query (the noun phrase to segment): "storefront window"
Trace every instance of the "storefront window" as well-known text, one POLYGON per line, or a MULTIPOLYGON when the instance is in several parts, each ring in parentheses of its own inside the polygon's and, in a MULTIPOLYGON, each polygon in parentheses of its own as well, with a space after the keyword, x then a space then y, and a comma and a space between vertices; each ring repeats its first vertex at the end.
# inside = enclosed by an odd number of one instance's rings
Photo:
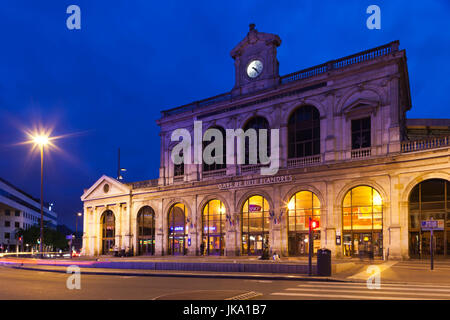
POLYGON ((268 201, 263 196, 256 195, 247 199, 243 206, 241 218, 242 242, 242 250, 243 254, 254 255, 262 254, 263 248, 268 245, 269 227, 269 215, 270 209, 268 201))
POLYGON ((449 182, 442 179, 430 179, 422 182, 416 185, 411 192, 409 198, 409 252, 411 257, 416 258, 427 257, 430 253, 430 231, 421 231, 421 221, 426 220, 440 220, 444 230, 437 230, 433 232, 434 241, 434 254, 446 256, 450 254, 450 201, 449 182))
POLYGON ((187 243, 188 226, 186 222, 186 209, 184 204, 180 203, 177 203, 173 205, 169 211, 168 222, 169 228, 168 232, 169 238, 169 246, 168 251, 169 255, 183 255, 187 253, 187 243))
POLYGON ((115 243, 115 220, 114 213, 110 210, 108 210, 103 213, 101 218, 102 230, 102 254, 113 254, 115 243))
MULTIPOLYGON (((305 255, 309 253, 309 218, 319 221, 320 226, 320 202, 317 196, 313 192, 307 191, 301 191, 292 196, 288 203, 288 247, 289 255, 295 256, 296 255, 305 255)), ((314 253, 320 248, 320 227, 314 231, 313 243, 314 253)))
POLYGON ((152 208, 148 206, 145 206, 139 210, 137 218, 138 228, 138 253, 141 255, 154 255, 155 247, 155 217, 154 212, 152 208))
POLYGON ((342 211, 342 225, 344 233, 343 250, 345 256, 359 255, 364 254, 378 256, 382 256, 382 240, 383 218, 383 205, 381 196, 375 189, 369 186, 359 186, 350 190, 344 197, 342 211))
POLYGON ((203 235, 202 239, 203 243, 203 252, 200 254, 213 255, 224 255, 225 239, 225 218, 226 212, 224 204, 219 200, 210 200, 205 206, 203 210, 202 219, 202 231, 203 235))

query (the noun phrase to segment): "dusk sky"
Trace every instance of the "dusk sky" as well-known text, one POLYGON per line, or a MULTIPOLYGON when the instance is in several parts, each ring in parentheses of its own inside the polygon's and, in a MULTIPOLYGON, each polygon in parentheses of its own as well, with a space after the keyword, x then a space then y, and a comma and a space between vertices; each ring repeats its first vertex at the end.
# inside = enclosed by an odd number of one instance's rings
POLYGON ((400 39, 400 49, 406 49, 413 107, 407 118, 450 118, 450 32, 450 1, 344 1, 248 1, 181 1, 117 0, 111 1, 89 0, 44 0, 40 1, 5 0, 0 3, 0 30, 2 42, 0 56, 0 176, 34 196, 39 197, 40 176, 38 154, 29 155, 30 146, 16 145, 27 139, 24 131, 40 124, 54 128, 52 135, 71 135, 55 142, 61 151, 53 151, 46 155, 45 172, 45 201, 54 202, 59 223, 75 228, 75 213, 82 210, 81 194, 103 174, 115 177, 117 168, 117 147, 121 148, 122 166, 126 168, 125 181, 135 181, 157 178, 159 170, 159 129, 155 122, 160 116, 160 111, 229 91, 234 86, 234 64, 229 52, 247 34, 249 23, 254 22, 258 31, 278 34, 283 41, 277 53, 282 75, 371 48, 400 39), (66 7, 76 3, 81 9, 81 30, 68 30, 66 26, 66 7), (366 7, 376 3, 381 9, 381 30, 369 30, 366 26, 366 7))

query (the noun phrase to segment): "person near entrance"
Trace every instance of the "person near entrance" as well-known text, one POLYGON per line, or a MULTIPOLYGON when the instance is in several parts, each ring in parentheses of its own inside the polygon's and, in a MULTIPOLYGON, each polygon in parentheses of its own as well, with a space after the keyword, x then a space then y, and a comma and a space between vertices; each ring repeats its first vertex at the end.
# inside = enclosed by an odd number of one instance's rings
POLYGON ((203 256, 204 254, 205 248, 205 244, 203 241, 200 245, 200 255, 203 256))

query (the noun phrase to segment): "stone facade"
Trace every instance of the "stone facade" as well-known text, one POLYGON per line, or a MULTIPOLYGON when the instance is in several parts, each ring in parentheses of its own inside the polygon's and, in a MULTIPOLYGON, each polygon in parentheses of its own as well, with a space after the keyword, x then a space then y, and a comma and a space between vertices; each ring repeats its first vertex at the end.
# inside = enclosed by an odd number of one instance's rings
POLYGON ((225 224, 225 256, 242 255, 242 235, 241 216, 244 202, 253 195, 263 196, 270 205, 269 242, 270 251, 288 255, 288 202, 297 191, 312 191, 320 201, 320 246, 329 248, 336 257, 343 256, 343 244, 336 243, 336 235, 343 235, 343 199, 352 188, 363 185, 373 187, 382 198, 382 256, 396 259, 409 258, 409 227, 408 201, 411 190, 420 182, 429 179, 443 179, 450 181, 449 147, 448 138, 435 138, 420 142, 407 140, 406 111, 411 108, 408 74, 405 51, 398 48, 398 41, 285 76, 279 77, 276 49, 282 42, 278 36, 258 32, 252 25, 249 33, 232 52, 236 70, 236 83, 232 90, 228 93, 162 112, 162 118, 157 122, 161 129, 161 164, 158 180, 124 183, 106 176, 101 177, 81 198, 84 203, 84 223, 83 252, 87 255, 98 255, 102 253, 102 214, 109 209, 113 212, 115 219, 114 245, 121 249, 128 248, 138 255, 138 211, 145 206, 152 207, 155 216, 154 255, 168 255, 169 239, 168 213, 173 204, 180 203, 185 204, 187 220, 190 224, 188 235, 187 255, 198 255, 202 237, 202 211, 209 200, 221 200, 229 217, 225 224), (211 127, 242 128, 253 117, 264 117, 271 127, 280 129, 280 169, 275 176, 261 176, 258 165, 227 164, 225 169, 203 172, 201 164, 185 164, 183 174, 175 176, 170 154, 176 142, 171 142, 171 134, 175 129, 186 128, 193 134, 194 120, 203 122, 203 131, 211 127), (291 158, 288 153, 288 124, 290 116, 299 108, 306 105, 315 107, 320 115, 320 152, 310 156, 291 158), (355 149, 352 145, 352 120, 370 117, 370 147, 355 149), (255 59, 261 60, 264 67, 254 82, 244 74, 249 62, 255 59))

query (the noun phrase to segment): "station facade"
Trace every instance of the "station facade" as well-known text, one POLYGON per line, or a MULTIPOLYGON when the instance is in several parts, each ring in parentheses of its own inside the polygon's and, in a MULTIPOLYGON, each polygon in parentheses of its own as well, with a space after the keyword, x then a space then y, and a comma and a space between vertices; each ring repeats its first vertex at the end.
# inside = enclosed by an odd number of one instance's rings
POLYGON ((449 151, 450 119, 406 119, 406 112, 412 108, 405 50, 400 50, 398 41, 283 76, 278 74, 277 48, 282 44, 279 36, 258 31, 251 24, 248 34, 230 53, 234 61, 236 83, 230 92, 165 111, 157 122, 161 129, 160 170, 158 179, 126 183, 105 175, 83 193, 84 211, 83 255, 111 254, 115 250, 128 250, 137 255, 261 255, 264 247, 283 256, 307 255, 312 240, 314 249, 329 248, 335 257, 353 257, 365 252, 377 258, 401 259, 424 257, 429 253, 429 232, 420 230, 420 221, 432 218, 440 221, 444 229, 435 233, 436 255, 450 257, 450 155, 449 151), (194 121, 201 121, 203 132, 212 127, 224 133, 228 129, 279 129, 279 170, 273 175, 261 175, 262 164, 232 163, 173 164, 171 153, 176 144, 171 138, 173 131, 184 127, 194 136, 194 121), (310 217, 320 222, 320 226, 309 240, 308 223, 310 217))

